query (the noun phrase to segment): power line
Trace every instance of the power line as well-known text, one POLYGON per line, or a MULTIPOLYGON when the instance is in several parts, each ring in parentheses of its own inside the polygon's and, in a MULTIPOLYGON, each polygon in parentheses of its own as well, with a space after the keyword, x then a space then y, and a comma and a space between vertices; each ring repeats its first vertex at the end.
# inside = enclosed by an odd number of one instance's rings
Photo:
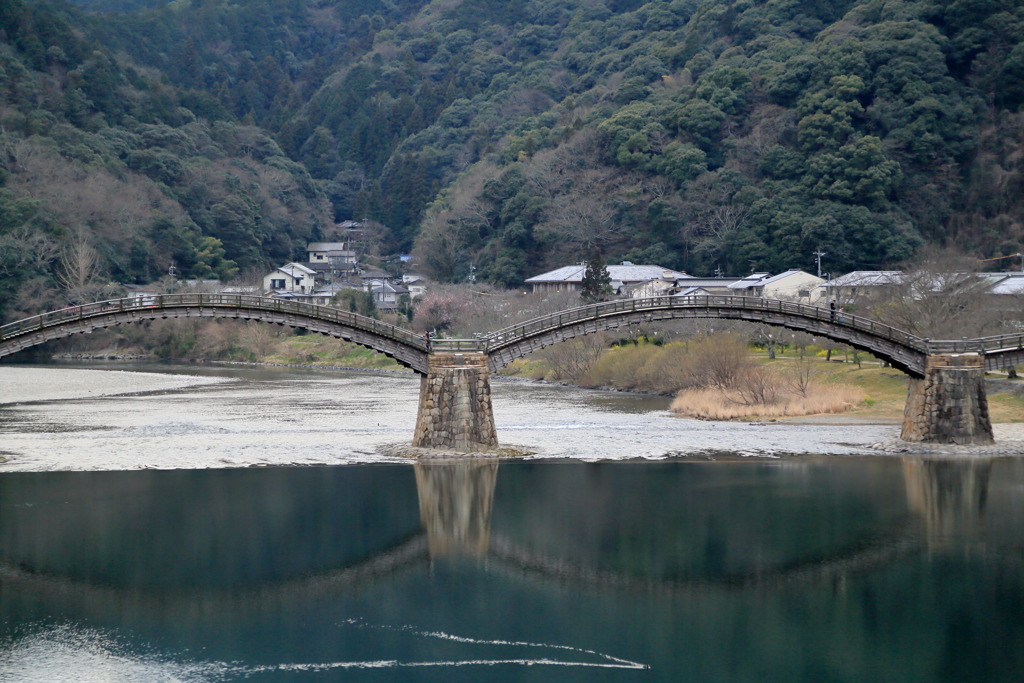
POLYGON ((1017 253, 1013 254, 1001 256, 984 259, 976 259, 980 262, 983 262, 999 260, 1010 258, 1022 257, 1022 253, 1017 253))
POLYGON ((1021 257, 1021 272, 1024 272, 1024 254, 1018 252, 1018 253, 985 259, 977 259, 978 262, 985 262, 1003 260, 1011 258, 1021 257))

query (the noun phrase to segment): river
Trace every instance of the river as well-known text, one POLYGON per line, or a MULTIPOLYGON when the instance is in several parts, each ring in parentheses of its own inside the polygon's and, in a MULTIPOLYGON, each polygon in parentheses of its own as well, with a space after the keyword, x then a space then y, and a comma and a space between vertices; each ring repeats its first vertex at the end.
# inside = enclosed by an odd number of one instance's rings
POLYGON ((410 462, 383 455, 389 445, 410 441, 418 384, 413 376, 290 369, 118 364, 107 367, 0 366, 0 599, 0 680, 21 681, 904 681, 1020 681, 1024 657, 1024 461, 1016 458, 935 459, 861 454, 868 443, 893 438, 894 425, 718 424, 673 418, 663 399, 516 382, 494 382, 494 411, 500 440, 537 451, 530 459, 410 462))

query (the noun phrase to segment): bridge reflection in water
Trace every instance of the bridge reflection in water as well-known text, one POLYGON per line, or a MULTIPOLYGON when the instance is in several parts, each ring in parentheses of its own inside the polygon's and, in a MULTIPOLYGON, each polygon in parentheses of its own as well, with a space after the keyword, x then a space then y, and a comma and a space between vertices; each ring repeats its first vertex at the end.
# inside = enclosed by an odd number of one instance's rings
MULTIPOLYGON (((875 498, 886 499, 891 511, 855 520, 840 507, 810 518, 821 504, 808 499, 800 526, 819 525, 820 545, 795 545, 802 535, 774 530, 775 544, 767 531, 793 522, 790 518, 751 517, 765 506, 794 513, 786 497, 735 499, 723 488, 724 499, 708 498, 709 487, 721 486, 707 463, 649 464, 672 472, 671 483, 690 481, 672 503, 657 491, 649 502, 631 486, 631 468, 619 464, 615 479, 584 483, 560 480, 560 469, 573 478, 602 471, 600 466, 548 466, 542 485, 523 488, 534 466, 509 464, 510 489, 494 530, 499 461, 487 458, 424 459, 414 464, 415 492, 393 468, 352 467, 289 471, 286 482, 258 471, 9 474, 0 480, 0 573, 9 581, 19 577, 45 586, 47 582, 147 593, 190 588, 205 592, 257 588, 264 597, 314 586, 326 591, 383 579, 443 557, 483 558, 527 572, 558 575, 559 580, 593 580, 669 592, 819 578, 833 571, 865 569, 913 552, 922 539, 929 549, 949 548, 985 538, 993 459, 943 459, 906 456, 899 465, 906 506, 915 524, 901 526, 899 509, 883 486, 875 498), (637 552, 656 554, 662 542, 684 543, 683 553, 645 569, 593 554, 597 542, 632 545, 637 552), (736 517, 727 524, 717 515, 732 508, 736 517), (843 537, 832 529, 840 523, 850 526, 843 537), (680 477, 680 468, 693 468, 694 477, 680 477)), ((819 466, 796 459, 773 467, 788 469, 797 482, 819 466)), ((851 511, 862 507, 856 494, 845 493, 851 511)), ((878 486, 872 476, 854 481, 857 486, 878 486)))
MULTIPOLYGON (((1015 460, 877 459, 798 458, 769 462, 704 462, 625 464, 501 463, 487 459, 433 460, 406 467, 296 468, 194 472, 53 473, 0 476, 0 642, 39 621, 75 623, 132 634, 145 647, 229 661, 275 653, 303 662, 438 657, 420 642, 402 643, 403 651, 378 652, 408 623, 435 632, 529 638, 592 648, 654 665, 653 680, 672 680, 680 666, 699 663, 729 680, 793 680, 802 665, 856 667, 853 662, 908 663, 892 679, 921 680, 903 675, 945 648, 950 629, 972 623, 988 644, 1008 654, 977 669, 994 681, 1023 661, 1024 628, 1012 606, 1024 600, 1021 561, 1013 553, 1024 530, 1024 468, 1015 460), (358 620, 400 626, 382 633, 349 625, 358 620), (764 678, 765 666, 789 675, 764 678), (802 652, 803 664, 792 662, 793 647, 802 652), (838 665, 836 647, 848 650, 838 665)), ((879 680, 868 663, 865 676, 843 675, 842 680, 879 680)), ((974 645, 969 634, 957 639, 958 653, 974 645)))

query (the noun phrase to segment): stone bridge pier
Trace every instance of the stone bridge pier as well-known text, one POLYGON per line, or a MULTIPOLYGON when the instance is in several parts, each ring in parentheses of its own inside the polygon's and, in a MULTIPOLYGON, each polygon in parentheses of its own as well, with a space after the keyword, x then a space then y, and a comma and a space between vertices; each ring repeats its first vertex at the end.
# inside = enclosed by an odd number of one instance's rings
POLYGON ((420 396, 413 446, 417 447, 474 452, 493 450, 498 444, 493 417, 489 378, 488 357, 486 353, 476 352, 457 353, 453 352, 434 352, 428 358, 427 374, 421 377, 420 396))
POLYGON ((964 444, 993 444, 993 435, 984 384, 985 358, 978 354, 927 355, 924 378, 911 378, 909 386, 901 435, 902 440, 913 442, 964 444))

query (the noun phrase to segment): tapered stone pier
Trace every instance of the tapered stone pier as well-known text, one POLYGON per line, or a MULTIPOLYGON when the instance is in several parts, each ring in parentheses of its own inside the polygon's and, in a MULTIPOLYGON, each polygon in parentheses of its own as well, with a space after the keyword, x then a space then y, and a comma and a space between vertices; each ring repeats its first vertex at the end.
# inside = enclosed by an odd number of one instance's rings
POLYGON ((901 437, 904 441, 953 444, 992 444, 994 440, 984 385, 985 357, 978 354, 927 355, 924 378, 912 378, 909 385, 901 437))
POLYGON ((493 450, 498 444, 493 417, 489 379, 488 358, 486 353, 469 353, 440 352, 429 355, 427 374, 421 377, 419 406, 413 446, 422 448, 447 449, 464 452, 477 452, 493 450))

